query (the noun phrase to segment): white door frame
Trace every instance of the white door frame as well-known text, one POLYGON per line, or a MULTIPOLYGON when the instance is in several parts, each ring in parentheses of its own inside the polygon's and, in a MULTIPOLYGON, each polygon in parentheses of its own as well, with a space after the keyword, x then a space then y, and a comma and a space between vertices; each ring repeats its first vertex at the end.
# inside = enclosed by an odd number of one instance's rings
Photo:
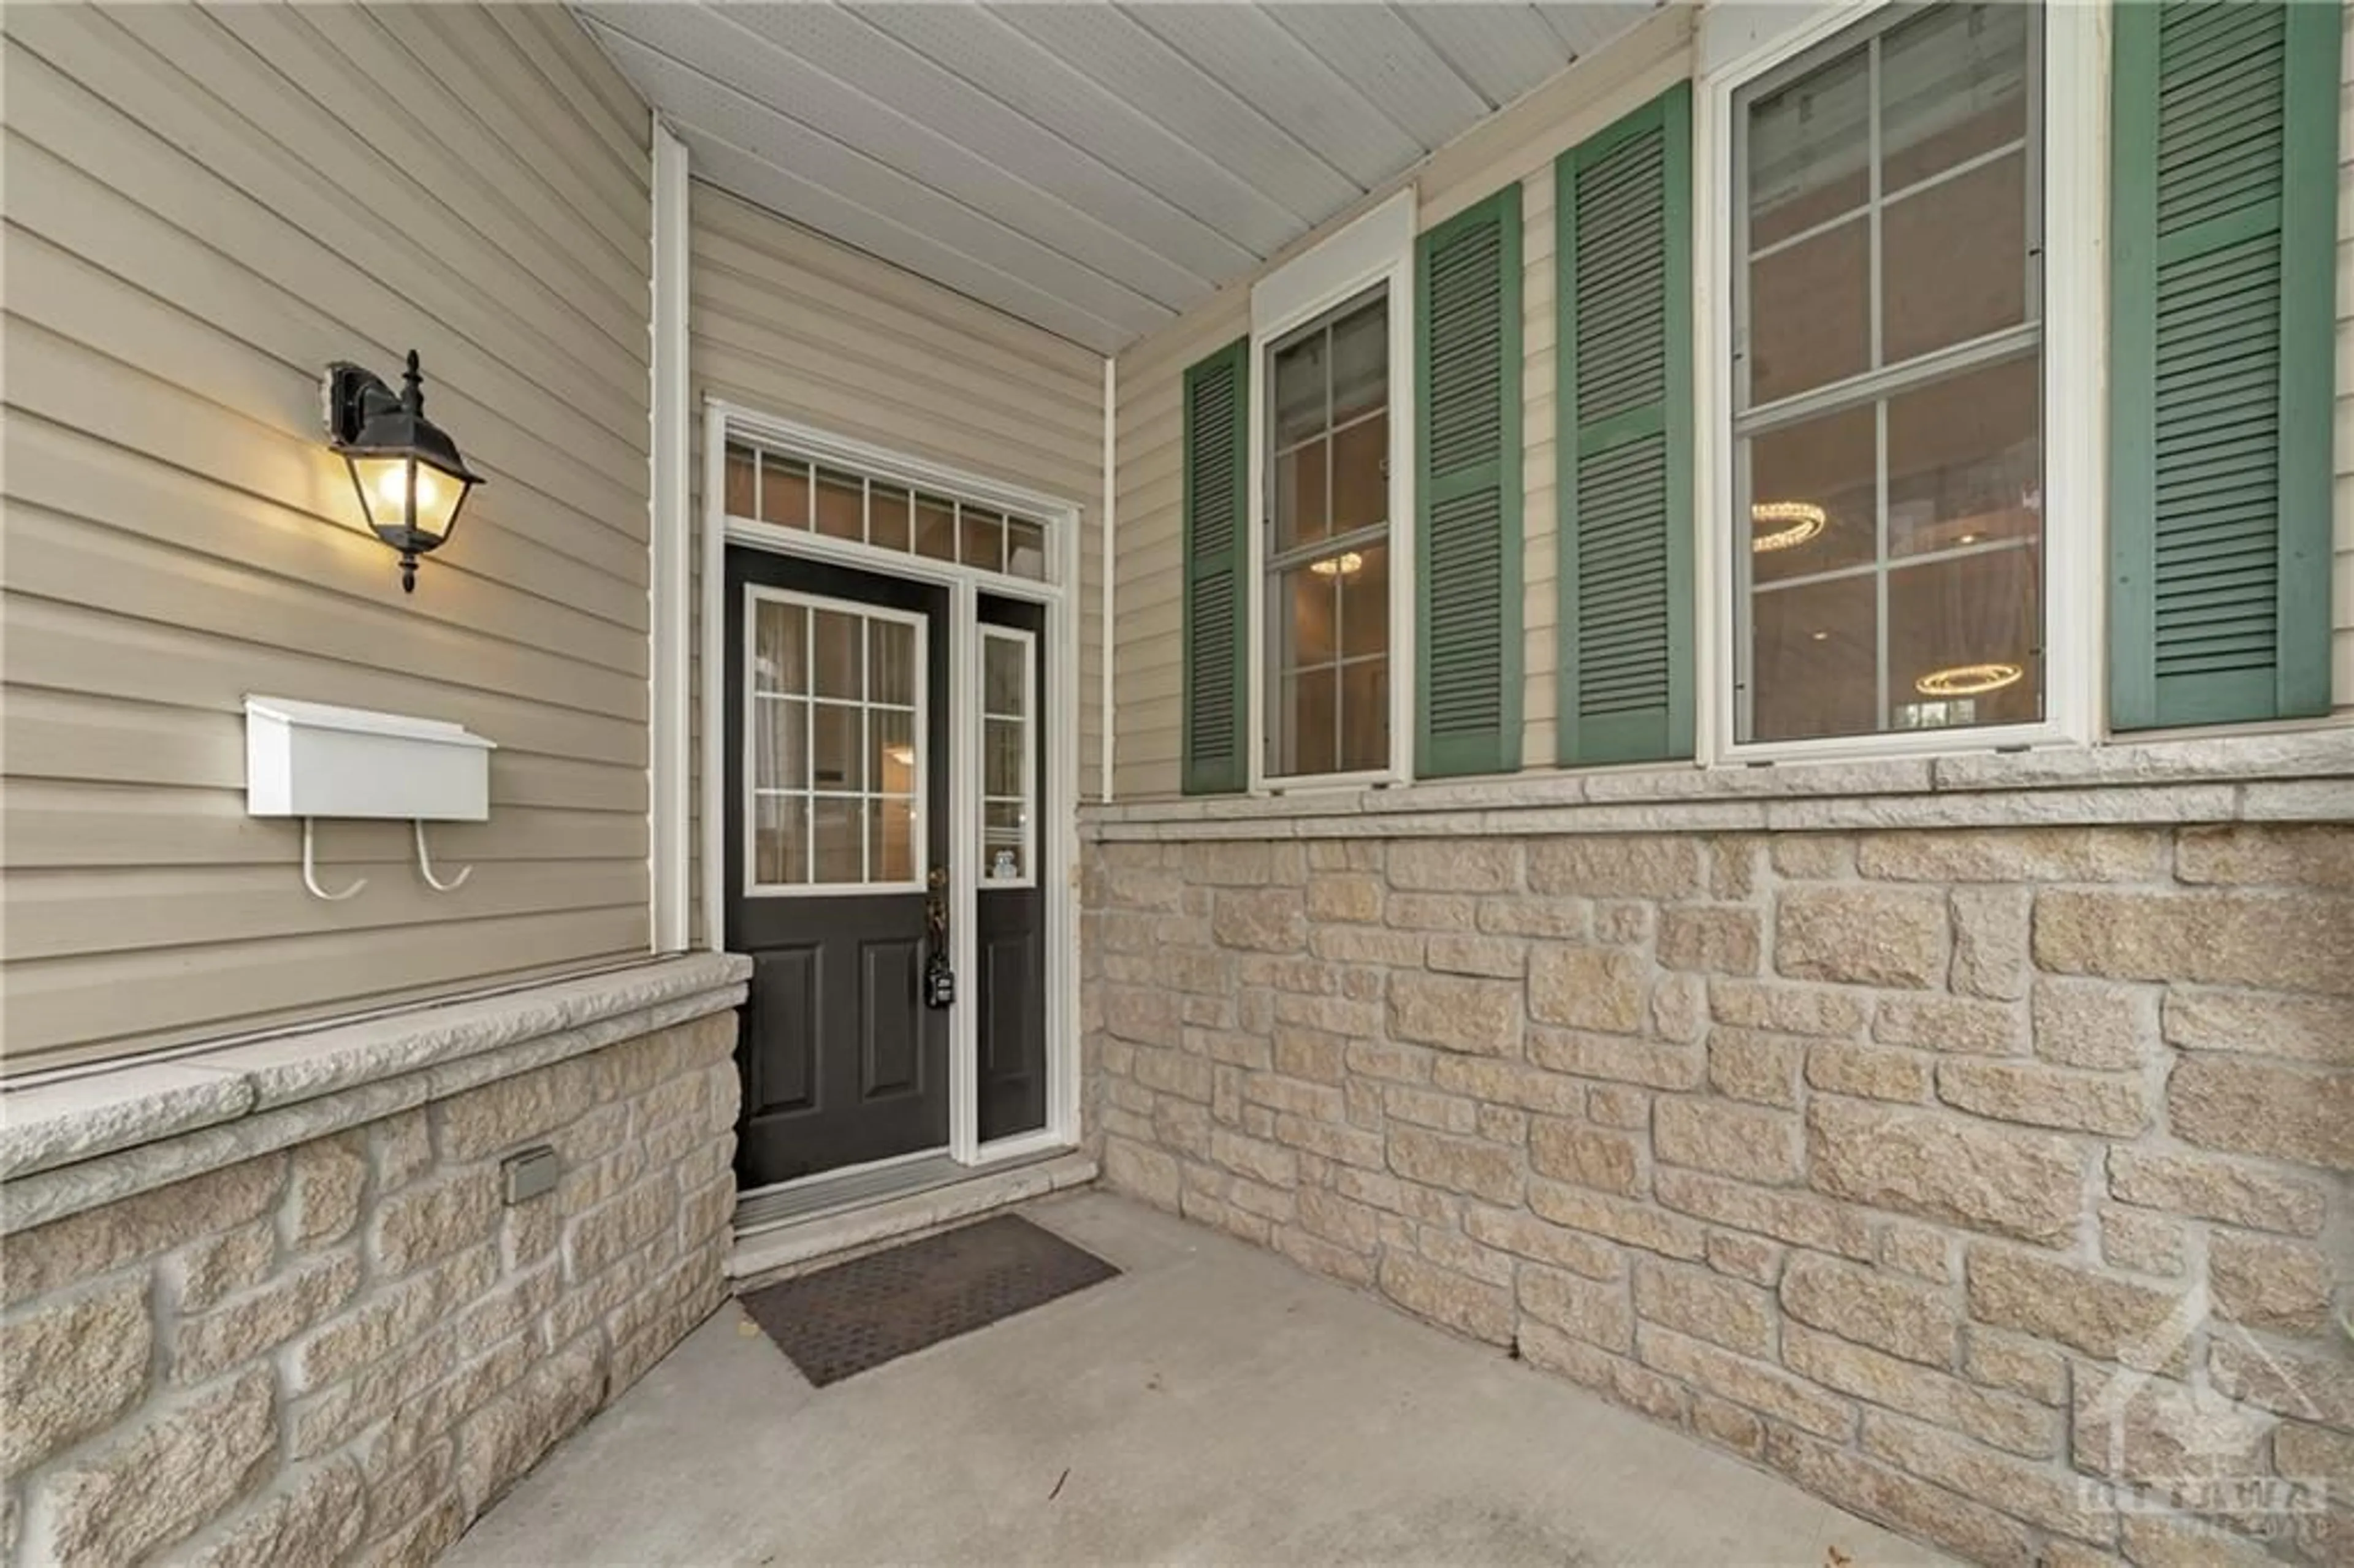
POLYGON ((1055 796, 1038 821, 1039 885, 1044 892, 1046 1119, 1042 1130, 981 1143, 978 1138, 977 1012, 968 1006, 951 1012, 949 1154, 966 1166, 988 1165, 1074 1147, 1079 1139, 1079 1057, 1076 909, 1077 828, 1079 504, 713 397, 703 408, 703 503, 699 518, 701 650, 700 853, 705 942, 715 951, 726 948, 725 846, 725 560, 730 544, 948 588, 951 666, 971 671, 970 701, 960 701, 962 680, 941 698, 952 704, 949 793, 956 814, 951 825, 951 961, 970 996, 981 849, 979 815, 966 807, 982 794, 979 598, 981 592, 1044 605, 1051 666, 1043 721, 1049 724, 1047 784, 1055 796), (736 437, 799 458, 1030 517, 1047 524, 1048 581, 1039 582, 726 514, 725 448, 736 437))

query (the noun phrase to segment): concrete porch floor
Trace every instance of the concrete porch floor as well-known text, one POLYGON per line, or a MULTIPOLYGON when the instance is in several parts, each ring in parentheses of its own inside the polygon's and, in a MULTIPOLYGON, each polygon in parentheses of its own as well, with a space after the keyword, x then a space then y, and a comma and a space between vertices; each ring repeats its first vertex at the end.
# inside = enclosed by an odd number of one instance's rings
POLYGON ((451 1552, 451 1565, 524 1564, 1310 1563, 1787 1564, 1821 1568, 1834 1545, 1860 1568, 1950 1561, 1856 1519, 1781 1480, 1257 1249, 1105 1193, 1079 1192, 1037 1202, 1021 1212, 1119 1266, 1122 1277, 817 1392, 731 1302, 619 1401, 557 1449, 451 1552))

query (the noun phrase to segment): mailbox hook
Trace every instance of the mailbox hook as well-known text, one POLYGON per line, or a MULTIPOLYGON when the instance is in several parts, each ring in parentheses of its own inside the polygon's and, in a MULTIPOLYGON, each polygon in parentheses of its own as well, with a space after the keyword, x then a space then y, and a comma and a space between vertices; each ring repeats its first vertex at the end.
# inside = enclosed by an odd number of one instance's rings
POLYGON ((416 818, 413 822, 419 866, 424 879, 435 891, 444 893, 452 892, 462 886, 472 874, 472 865, 460 868, 453 877, 445 883, 435 875, 430 861, 427 842, 424 820, 416 818))
POLYGON ((306 816, 302 821, 302 874, 305 886, 311 894, 323 901, 339 902, 357 895, 367 884, 364 876, 342 891, 330 893, 318 882, 314 855, 314 838, 315 820, 306 816))

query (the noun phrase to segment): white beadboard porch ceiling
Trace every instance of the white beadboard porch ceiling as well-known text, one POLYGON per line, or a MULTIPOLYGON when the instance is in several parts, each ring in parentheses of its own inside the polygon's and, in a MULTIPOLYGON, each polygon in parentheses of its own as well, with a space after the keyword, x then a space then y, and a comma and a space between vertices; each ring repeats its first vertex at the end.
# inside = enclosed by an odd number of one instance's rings
POLYGON ((1107 355, 1159 326, 1494 111, 1641 20, 1654 0, 1549 0, 1534 4, 1160 0, 1045 4, 659 2, 575 5, 591 34, 688 144, 695 175, 758 205, 1107 355))

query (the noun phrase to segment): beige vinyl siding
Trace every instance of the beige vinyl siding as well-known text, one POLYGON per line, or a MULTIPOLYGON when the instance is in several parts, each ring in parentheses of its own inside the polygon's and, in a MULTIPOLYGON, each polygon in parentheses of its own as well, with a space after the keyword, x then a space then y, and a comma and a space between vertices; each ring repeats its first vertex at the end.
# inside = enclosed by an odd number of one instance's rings
MULTIPOLYGON (((1554 754, 1554 445, 1552 160, 1690 73, 1691 19, 1680 9, 1663 13, 1435 154, 1413 173, 1296 244, 1258 276, 1317 243, 1405 183, 1416 185, 1417 225, 1428 229, 1516 179, 1523 185, 1525 641, 1529 683, 1525 705, 1525 756, 1531 767, 1548 764, 1554 754)), ((1123 800, 1175 795, 1180 789, 1182 567, 1180 515, 1181 382, 1185 366, 1249 330, 1249 280, 1230 287, 1119 356, 1114 794, 1123 800)))
POLYGON ((549 7, 56 8, 6 10, 6 291, 5 852, 5 1052, 11 1072, 235 1033, 628 959, 647 949, 647 127, 643 110, 566 13, 549 7), (418 878, 406 823, 322 822, 322 882, 369 885, 347 903, 319 903, 302 888, 298 825, 245 816, 242 698, 256 692, 456 720, 494 740, 489 821, 432 829, 438 868, 478 867, 462 891, 437 896, 418 878), (491 482, 405 597, 391 554, 364 530, 344 467, 319 435, 321 368, 346 357, 390 375, 412 345, 424 355, 429 409, 491 482))
POLYGON ((1557 450, 1556 181, 1550 164, 1522 180, 1523 259, 1523 608, 1525 693, 1522 757, 1524 768, 1550 767, 1558 755, 1559 609, 1557 450))
MULTIPOLYGON (((1076 588, 1080 636, 1077 789, 1083 798, 1101 798, 1101 538, 1103 358, 1089 351, 698 182, 691 186, 690 378, 696 412, 690 471, 701 517, 703 403, 708 397, 1070 501, 1080 507, 1080 577, 1076 588)), ((694 641, 694 884, 690 919, 696 942, 704 940, 701 875, 701 640, 694 641)))

